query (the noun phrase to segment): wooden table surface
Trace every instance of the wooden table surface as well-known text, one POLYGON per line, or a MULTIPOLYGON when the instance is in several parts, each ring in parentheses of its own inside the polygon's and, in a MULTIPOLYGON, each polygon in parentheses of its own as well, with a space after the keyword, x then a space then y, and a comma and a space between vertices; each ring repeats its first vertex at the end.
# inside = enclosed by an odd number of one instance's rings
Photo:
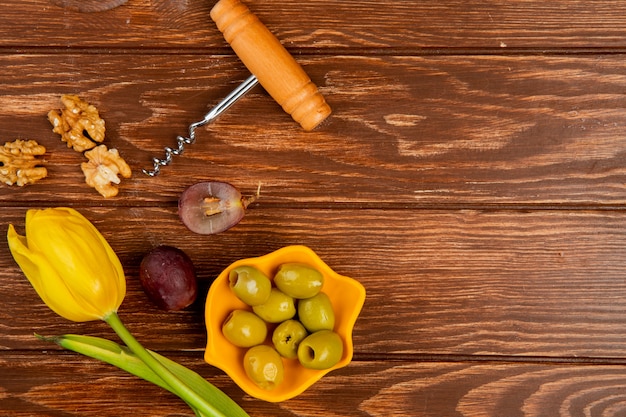
MULTIPOLYGON (((46 147, 47 178, 26 187, 0 185, 2 237, 11 223, 22 233, 26 209, 71 205, 93 222, 118 254, 127 273, 128 293, 119 313, 142 344, 194 369, 234 398, 252 416, 626 416, 626 58, 626 3, 614 1, 543 0, 306 1, 248 0, 247 4, 305 68, 335 111, 329 120, 313 132, 305 132, 258 86, 215 122, 197 131, 197 142, 153 179, 141 173, 151 160, 249 75, 208 16, 213 2, 201 0, 2 0, 0 20, 0 142, 32 138, 46 147), (349 366, 331 373, 300 396, 282 403, 266 403, 244 394, 223 372, 205 363, 204 296, 214 276, 236 259, 262 255, 292 243, 310 246, 338 273, 356 278, 367 290, 367 300, 354 330, 355 358, 349 366), (64 94, 76 94, 97 107, 107 125, 106 144, 119 150, 133 170, 133 178, 121 181, 119 196, 106 199, 86 185, 79 165, 85 158, 62 143, 45 116, 64 94), (261 196, 236 228, 209 237, 190 233, 177 218, 177 200, 184 188, 203 180, 229 181, 250 196, 261 186, 261 196), (143 254, 162 243, 186 250, 196 265, 202 293, 197 302, 183 312, 169 313, 156 309, 139 286, 138 267, 143 254)), ((179 398, 113 367, 38 340, 33 335, 84 334, 116 339, 104 322, 74 323, 57 316, 42 303, 11 257, 4 237, 0 244, 0 416, 58 417, 85 416, 193 416, 179 398)))

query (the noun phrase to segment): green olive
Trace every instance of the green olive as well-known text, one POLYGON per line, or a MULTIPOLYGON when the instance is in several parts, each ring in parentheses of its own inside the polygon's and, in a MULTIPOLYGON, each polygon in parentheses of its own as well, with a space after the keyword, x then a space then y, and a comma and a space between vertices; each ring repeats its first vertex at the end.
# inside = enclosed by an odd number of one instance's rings
POLYGON ((240 266, 233 269, 229 272, 229 284, 231 289, 239 299, 248 305, 252 306, 262 304, 269 298, 270 292, 272 285, 270 279, 261 271, 251 266, 240 266))
POLYGON ((274 277, 275 286, 288 295, 298 299, 309 298, 319 293, 323 285, 324 279, 322 274, 317 270, 307 265, 299 263, 285 263, 280 266, 274 277))
POLYGON ((295 315, 296 311, 294 299, 276 288, 272 288, 268 300, 264 303, 253 307, 253 311, 261 318, 267 322, 272 323, 278 323, 293 318, 295 315))
POLYGON ((309 332, 315 332, 319 330, 333 330, 335 323, 335 317, 332 304, 329 298, 323 291, 314 296, 303 300, 299 300, 298 305, 298 316, 300 321, 309 332))
POLYGON ((230 341, 233 345, 240 347, 251 347, 263 343, 267 336, 267 324, 255 314, 246 310, 234 310, 229 314, 222 327, 222 332, 226 339, 230 341))
POLYGON ((244 369, 249 378, 260 387, 267 390, 271 390, 277 387, 283 381, 284 375, 284 367, 281 357, 276 350, 269 346, 265 345, 258 345, 249 349, 244 356, 244 369))
POLYGON ((289 359, 293 359, 297 357, 297 350, 300 343, 308 334, 303 325, 298 320, 286 320, 277 326, 272 335, 272 341, 275 348, 281 356, 289 359))
POLYGON ((297 356, 301 364, 306 368, 321 370, 330 368, 335 365, 340 361, 343 354, 343 343, 341 337, 335 332, 328 330, 321 330, 308 336, 299 344, 297 356))

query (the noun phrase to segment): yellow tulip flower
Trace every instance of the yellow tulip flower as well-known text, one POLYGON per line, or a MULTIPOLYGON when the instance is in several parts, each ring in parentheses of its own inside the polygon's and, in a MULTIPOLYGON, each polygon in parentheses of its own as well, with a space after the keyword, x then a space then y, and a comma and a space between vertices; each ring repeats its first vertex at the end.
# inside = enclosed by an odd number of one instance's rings
POLYGON ((105 339, 70 336, 50 339, 69 349, 115 365, 171 391, 185 401, 199 417, 250 417, 247 413, 225 394, 194 372, 174 362, 146 350, 125 327, 116 313, 124 298, 126 290, 125 276, 119 259, 103 236, 84 216, 70 208, 49 208, 41 210, 27 210, 25 224, 26 236, 17 234, 13 225, 9 225, 7 237, 10 250, 14 258, 43 301, 60 316, 76 322, 102 320, 109 324, 126 345, 131 353, 105 339))
POLYGON ((119 259, 108 243, 91 222, 73 208, 49 208, 41 210, 33 209, 27 211, 25 224, 26 236, 21 236, 15 230, 13 225, 9 225, 7 237, 10 250, 14 258, 40 297, 54 312, 67 319, 77 322, 105 319, 113 313, 116 313, 124 298, 126 290, 125 276, 119 259))

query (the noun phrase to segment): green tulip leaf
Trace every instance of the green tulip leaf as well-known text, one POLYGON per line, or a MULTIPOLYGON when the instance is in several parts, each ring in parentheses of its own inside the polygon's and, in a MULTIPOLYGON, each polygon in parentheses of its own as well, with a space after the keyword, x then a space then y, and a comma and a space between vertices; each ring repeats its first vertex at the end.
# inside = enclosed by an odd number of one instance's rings
MULTIPOLYGON (((125 346, 120 345, 107 339, 90 336, 69 334, 60 336, 50 337, 36 336, 45 341, 53 342, 64 348, 104 362, 115 366, 147 381, 176 394, 175 390, 171 387, 125 346)), ((196 393, 210 403, 225 416, 232 417, 250 417, 239 405, 226 394, 195 372, 155 352, 147 351, 173 374, 186 384, 194 389, 196 393)), ((198 416, 202 415, 196 409, 192 407, 198 416)))

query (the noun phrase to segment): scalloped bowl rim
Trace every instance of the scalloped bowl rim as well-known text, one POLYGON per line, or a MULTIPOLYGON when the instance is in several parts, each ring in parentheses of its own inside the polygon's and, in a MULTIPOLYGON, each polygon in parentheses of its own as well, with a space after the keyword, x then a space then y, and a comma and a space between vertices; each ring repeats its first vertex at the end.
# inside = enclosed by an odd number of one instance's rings
MULTIPOLYGON (((265 255, 253 258, 240 259, 224 269, 211 285, 207 296, 205 308, 205 322, 207 330, 207 344, 204 357, 206 362, 222 370, 241 388, 251 396, 270 402, 284 401, 299 395, 329 372, 346 366, 351 362, 353 354, 352 332, 365 300, 365 289, 361 283, 351 278, 336 273, 310 248, 300 245, 293 245, 281 248, 265 255), (250 265, 258 268, 272 279, 278 265, 289 262, 299 262, 308 264, 318 269, 324 276, 325 280, 323 290, 332 301, 336 318, 335 330, 344 340, 344 350, 341 360, 334 366, 325 370, 313 370, 304 368, 294 359, 282 359, 285 366, 285 380, 275 389, 270 391, 261 388, 248 378, 243 368, 243 359, 246 349, 235 347, 222 335, 221 326, 228 314, 234 309, 251 309, 236 297, 229 287, 228 276, 231 269, 243 265, 250 265)), ((269 332, 267 344, 271 337, 269 332)))

